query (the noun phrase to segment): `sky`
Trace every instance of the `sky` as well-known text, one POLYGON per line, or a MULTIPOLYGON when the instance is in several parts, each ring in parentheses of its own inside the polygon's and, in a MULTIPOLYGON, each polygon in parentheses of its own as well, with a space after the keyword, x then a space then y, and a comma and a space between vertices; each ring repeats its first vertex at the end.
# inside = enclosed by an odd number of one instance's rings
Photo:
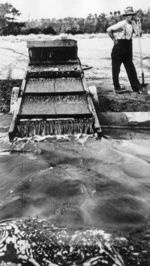
POLYGON ((150 0, 0 0, 0 3, 6 3, 6 2, 10 3, 21 12, 20 20, 36 19, 45 18, 62 18, 70 16, 71 17, 82 17, 84 18, 88 16, 88 14, 99 14, 103 13, 108 14, 112 11, 121 11, 122 14, 127 6, 132 6, 136 11, 140 8, 143 10, 147 10, 148 7, 150 7, 150 0))

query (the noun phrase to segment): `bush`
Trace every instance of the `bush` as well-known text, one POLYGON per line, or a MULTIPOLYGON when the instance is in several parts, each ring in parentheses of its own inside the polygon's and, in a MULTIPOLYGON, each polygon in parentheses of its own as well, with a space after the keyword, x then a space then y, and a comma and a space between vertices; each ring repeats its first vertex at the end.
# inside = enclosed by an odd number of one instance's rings
POLYGON ((44 34, 49 34, 56 35, 57 34, 55 30, 51 27, 48 27, 44 29, 40 32, 44 34))
POLYGON ((28 34, 40 34, 41 33, 41 29, 38 27, 34 27, 36 28, 29 28, 28 30, 28 34))
POLYGON ((1 32, 1 34, 5 36, 10 35, 16 35, 14 36, 21 34, 21 30, 22 28, 25 24, 25 23, 11 22, 13 23, 8 23, 8 25, 4 27, 3 28, 1 32))

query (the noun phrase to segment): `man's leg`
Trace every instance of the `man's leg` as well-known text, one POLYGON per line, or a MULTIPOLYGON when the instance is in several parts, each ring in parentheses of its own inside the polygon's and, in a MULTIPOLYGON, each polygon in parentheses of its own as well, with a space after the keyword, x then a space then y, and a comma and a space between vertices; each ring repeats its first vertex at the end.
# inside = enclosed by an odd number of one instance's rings
POLYGON ((122 62, 118 54, 117 48, 114 45, 111 56, 112 60, 112 74, 113 82, 115 90, 119 90, 121 89, 120 87, 119 80, 119 76, 121 64, 122 62))
POLYGON ((139 92, 139 84, 140 84, 138 79, 137 76, 136 70, 134 65, 132 61, 132 59, 126 59, 128 60, 124 60, 124 63, 123 61, 128 77, 133 91, 138 92, 139 92))

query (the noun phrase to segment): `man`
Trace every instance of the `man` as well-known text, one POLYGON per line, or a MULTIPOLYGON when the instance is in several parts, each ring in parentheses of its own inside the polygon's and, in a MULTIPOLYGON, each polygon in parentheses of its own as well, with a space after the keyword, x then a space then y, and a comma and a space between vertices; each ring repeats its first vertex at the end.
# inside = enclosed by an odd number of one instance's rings
POLYGON ((132 7, 127 7, 124 14, 123 13, 124 19, 124 20, 117 23, 117 24, 110 26, 107 30, 108 34, 113 41, 114 41, 114 45, 112 51, 111 58, 112 56, 112 72, 113 82, 116 93, 122 93, 126 92, 125 89, 121 88, 119 82, 119 76, 121 64, 123 63, 125 68, 133 91, 139 93, 140 84, 137 75, 132 59, 132 36, 135 32, 137 36, 141 31, 141 27, 140 20, 135 16, 138 15, 134 12, 132 7))

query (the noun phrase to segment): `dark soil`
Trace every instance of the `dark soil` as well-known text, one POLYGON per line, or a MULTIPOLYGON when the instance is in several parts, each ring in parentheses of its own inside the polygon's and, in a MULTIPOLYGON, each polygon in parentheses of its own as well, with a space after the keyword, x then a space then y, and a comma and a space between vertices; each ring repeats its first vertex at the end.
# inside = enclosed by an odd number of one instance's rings
POLYGON ((103 83, 101 86, 97 85, 97 90, 99 102, 99 112, 145 112, 150 111, 150 95, 146 94, 139 94, 132 91, 130 87, 125 87, 128 91, 128 93, 120 94, 116 94, 111 84, 107 84, 103 83))
POLYGON ((146 95, 137 94, 133 93, 129 93, 125 95, 116 95, 110 94, 104 95, 98 94, 99 102, 99 112, 145 112, 150 111, 150 96, 146 95))

